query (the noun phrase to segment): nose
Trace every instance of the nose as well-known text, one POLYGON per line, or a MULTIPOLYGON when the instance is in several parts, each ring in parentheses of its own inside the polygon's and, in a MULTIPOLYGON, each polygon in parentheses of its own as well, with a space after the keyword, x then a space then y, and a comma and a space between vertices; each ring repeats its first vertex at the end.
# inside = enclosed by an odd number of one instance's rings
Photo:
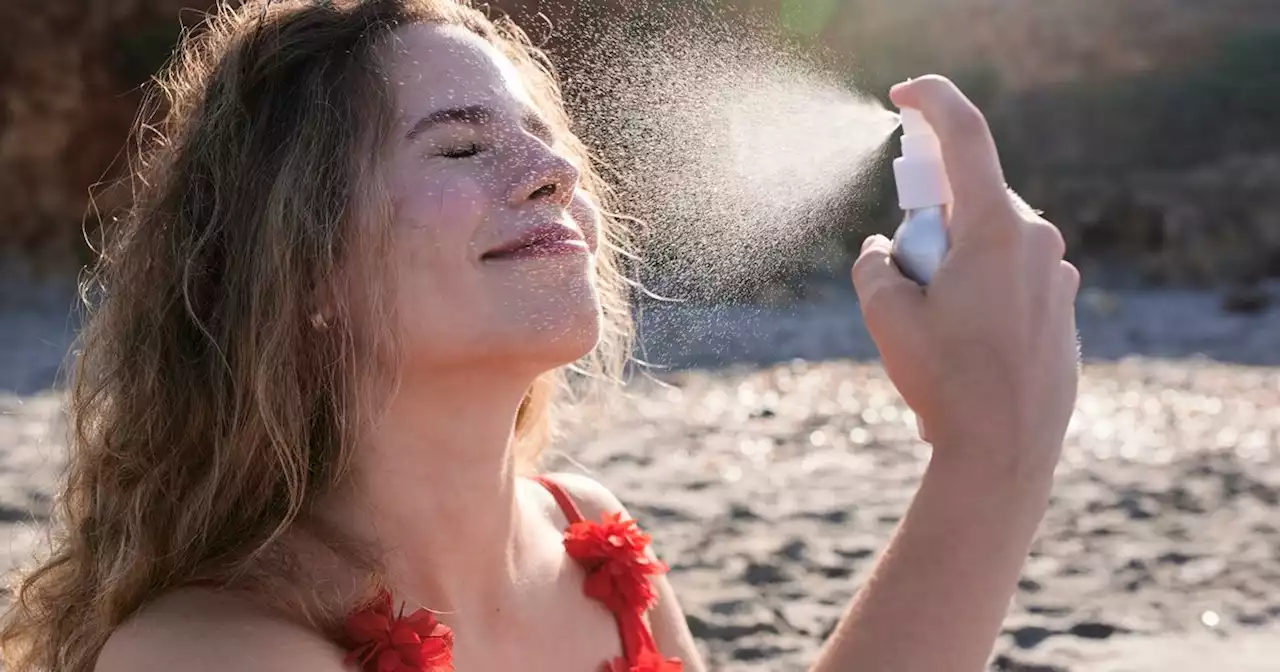
POLYGON ((513 195, 514 205, 520 206, 535 201, 550 203, 567 208, 571 203, 580 178, 580 170, 566 158, 554 152, 543 149, 536 164, 532 166, 527 178, 520 184, 513 195))

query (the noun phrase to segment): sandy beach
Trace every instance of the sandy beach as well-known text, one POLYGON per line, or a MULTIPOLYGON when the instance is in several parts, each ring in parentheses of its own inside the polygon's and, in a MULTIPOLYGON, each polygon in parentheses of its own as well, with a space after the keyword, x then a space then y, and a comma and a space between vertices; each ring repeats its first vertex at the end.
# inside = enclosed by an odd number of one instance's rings
MULTIPOLYGON (((712 670, 802 670, 809 663, 906 509, 930 452, 915 435, 915 420, 878 366, 850 293, 834 290, 793 308, 668 308, 647 310, 642 331, 649 360, 666 365, 630 386, 620 404, 571 412, 566 435, 547 460, 552 469, 585 471, 610 486, 654 535, 712 670)), ((1079 306, 1086 368, 1051 507, 1030 556, 989 669, 1013 671, 1280 671, 1280 309, 1246 316, 1224 314, 1214 293, 1085 291, 1079 306)), ((10 283, 0 307, 0 560, 6 568, 27 561, 39 537, 65 451, 58 391, 49 388, 72 331, 66 286, 13 290, 10 283)))

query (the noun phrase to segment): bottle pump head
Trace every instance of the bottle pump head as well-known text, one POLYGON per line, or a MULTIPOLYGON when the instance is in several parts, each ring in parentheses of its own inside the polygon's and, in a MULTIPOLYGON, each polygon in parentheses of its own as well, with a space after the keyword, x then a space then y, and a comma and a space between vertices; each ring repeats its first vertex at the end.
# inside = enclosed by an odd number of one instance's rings
POLYGON ((906 211, 950 204, 953 197, 943 161, 939 141, 931 126, 918 110, 911 108, 901 108, 901 121, 904 133, 901 139, 902 155, 894 160, 893 165, 900 207, 906 211))

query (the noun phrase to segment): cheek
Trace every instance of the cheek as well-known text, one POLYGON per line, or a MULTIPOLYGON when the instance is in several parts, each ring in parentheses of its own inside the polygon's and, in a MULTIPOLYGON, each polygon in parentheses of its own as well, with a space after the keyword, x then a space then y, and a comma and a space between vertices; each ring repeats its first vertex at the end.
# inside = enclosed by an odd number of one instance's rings
POLYGON ((403 251, 437 257, 452 258, 455 262, 466 259, 473 234, 486 215, 488 198, 481 184, 476 180, 454 177, 440 176, 439 178, 421 181, 416 185, 406 185, 395 205, 395 223, 398 242, 403 251))

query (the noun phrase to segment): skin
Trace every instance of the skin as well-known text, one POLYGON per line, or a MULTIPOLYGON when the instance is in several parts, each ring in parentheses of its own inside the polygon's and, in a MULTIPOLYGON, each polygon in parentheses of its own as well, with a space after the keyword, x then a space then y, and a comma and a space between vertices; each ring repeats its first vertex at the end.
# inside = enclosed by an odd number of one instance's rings
MULTIPOLYGON (((599 311, 586 252, 532 260, 491 262, 482 253, 548 220, 582 232, 586 248, 594 246, 597 215, 576 188, 577 173, 539 125, 515 69, 489 46, 462 31, 428 25, 402 29, 390 61, 401 117, 385 162, 396 214, 393 286, 406 343, 405 381, 384 422, 366 438, 350 494, 322 504, 330 521, 366 536, 387 554, 393 590, 401 600, 437 609, 458 634, 455 663, 460 670, 593 670, 622 650, 611 614, 582 594, 582 574, 562 550, 564 519, 548 493, 515 475, 510 439, 520 398, 536 375, 586 354, 599 336, 599 311), (487 124, 444 123, 405 138, 420 119, 439 110, 478 105, 491 109, 487 124)), ((854 285, 890 376, 921 419, 935 452, 918 494, 880 561, 824 648, 814 670, 982 670, 1044 509, 1075 394, 1078 366, 1073 307, 1080 275, 1062 259, 1063 243, 1056 229, 1009 196, 993 141, 980 112, 946 79, 928 76, 894 88, 895 103, 921 109, 937 131, 954 188, 953 249, 928 294, 895 271, 884 238, 871 238, 854 267, 854 285)), ((230 597, 189 590, 161 598, 114 634, 98 662, 100 672, 176 669, 339 672, 343 652, 321 637, 230 597)), ((683 657, 690 672, 704 669, 671 585, 663 576, 651 622, 664 655, 683 657)), ((581 476, 558 475, 588 516, 625 509, 607 489, 581 476)))

